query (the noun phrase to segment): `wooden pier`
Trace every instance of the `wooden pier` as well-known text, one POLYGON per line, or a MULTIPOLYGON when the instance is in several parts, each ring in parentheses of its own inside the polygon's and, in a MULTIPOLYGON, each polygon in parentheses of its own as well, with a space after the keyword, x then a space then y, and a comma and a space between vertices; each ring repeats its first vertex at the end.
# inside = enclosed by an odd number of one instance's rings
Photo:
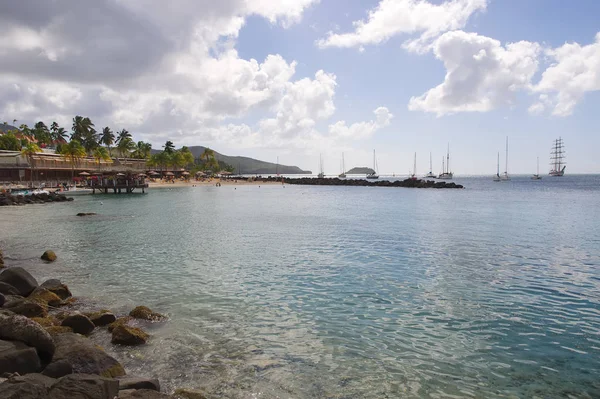
POLYGON ((144 193, 149 186, 144 178, 134 178, 112 179, 105 178, 97 181, 92 181, 89 187, 92 189, 92 194, 95 194, 97 189, 101 193, 108 194, 110 190, 116 194, 126 193, 127 194, 133 193, 137 188, 139 192, 144 193))

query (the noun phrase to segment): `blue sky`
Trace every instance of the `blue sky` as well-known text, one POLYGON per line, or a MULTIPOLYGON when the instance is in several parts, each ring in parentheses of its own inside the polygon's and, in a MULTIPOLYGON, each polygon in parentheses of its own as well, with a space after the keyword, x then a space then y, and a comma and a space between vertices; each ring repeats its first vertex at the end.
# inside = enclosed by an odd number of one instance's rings
POLYGON ((550 146, 556 137, 564 137, 568 156, 568 173, 596 173, 600 171, 597 113, 600 103, 600 45, 599 2, 546 0, 393 0, 367 1, 299 0, 283 2, 228 0, 223 2, 179 0, 169 6, 157 1, 150 8, 145 1, 98 0, 93 19, 84 4, 74 10, 65 0, 44 5, 44 22, 35 19, 27 2, 0 6, 5 29, 0 47, 0 56, 15 58, 14 65, 0 65, 0 117, 27 123, 56 120, 69 127, 73 114, 89 115, 98 126, 125 127, 138 139, 151 141, 156 149, 169 138, 179 145, 207 145, 227 155, 242 155, 299 166, 316 171, 322 153, 327 174, 338 174, 341 152, 345 153, 347 167, 371 165, 372 150, 376 148, 381 173, 408 173, 417 151, 419 175, 428 171, 429 153, 433 152, 433 172, 437 172, 449 142, 455 174, 494 174, 497 151, 503 154, 506 135, 510 141, 509 173, 533 173, 538 155, 542 172, 546 171, 550 146), (77 12, 88 36, 61 21, 77 12))

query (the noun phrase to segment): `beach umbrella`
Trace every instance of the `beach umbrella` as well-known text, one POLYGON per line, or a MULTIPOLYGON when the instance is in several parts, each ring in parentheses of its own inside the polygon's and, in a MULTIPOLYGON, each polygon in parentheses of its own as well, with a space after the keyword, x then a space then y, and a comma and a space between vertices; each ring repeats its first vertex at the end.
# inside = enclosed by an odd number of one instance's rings
POLYGON ((84 171, 84 172, 79 173, 80 176, 90 176, 90 173, 84 171))
POLYGON ((123 173, 117 173, 116 176, 125 176, 125 174, 123 173))
POLYGON ((183 174, 181 175, 189 175, 190 173, 186 171, 181 173, 183 174))
POLYGON ((194 174, 197 176, 204 176, 205 174, 204 172, 200 171, 199 171, 194 174))
POLYGON ((160 173, 153 171, 149 173, 149 174, 153 176, 157 176, 161 174, 160 173))
POLYGON ((166 171, 165 176, 173 176, 175 175, 171 172, 167 172, 166 171))
POLYGON ((219 173, 222 175, 231 175, 232 173, 233 172, 224 171, 219 173))

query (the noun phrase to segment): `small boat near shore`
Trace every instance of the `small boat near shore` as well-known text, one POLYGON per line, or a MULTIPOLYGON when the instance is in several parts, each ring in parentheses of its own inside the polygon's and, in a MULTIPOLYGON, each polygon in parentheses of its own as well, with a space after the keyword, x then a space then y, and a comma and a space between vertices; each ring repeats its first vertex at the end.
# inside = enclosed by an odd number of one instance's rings
POLYGON ((340 178, 345 178, 347 177, 345 172, 345 168, 344 153, 342 153, 341 169, 341 173, 337 176, 340 178))
POLYGON ((426 178, 431 178, 435 179, 437 177, 432 171, 432 155, 430 151, 430 165, 429 172, 423 177, 426 178))
POLYGON ((320 173, 316 176, 319 178, 324 178, 325 176, 323 168, 323 162, 321 154, 320 153, 319 166, 320 173))
POLYGON ((373 150, 373 172, 366 175, 366 179, 378 179, 379 177, 378 172, 377 174, 378 167, 377 169, 377 164, 375 150, 373 150))
POLYGON ((537 173, 532 176, 531 179, 532 180, 541 180, 542 178, 539 173, 539 157, 537 157, 537 173))
POLYGON ((500 180, 503 181, 509 181, 511 180, 508 174, 508 136, 506 139, 506 150, 505 155, 506 153, 505 166, 505 170, 503 174, 503 175, 500 176, 500 180))
POLYGON ((446 159, 446 163, 444 165, 444 157, 442 160, 442 171, 438 177, 438 179, 444 179, 449 180, 453 178, 453 172, 450 171, 450 167, 449 166, 450 162, 449 155, 449 145, 448 143, 448 147, 446 159))

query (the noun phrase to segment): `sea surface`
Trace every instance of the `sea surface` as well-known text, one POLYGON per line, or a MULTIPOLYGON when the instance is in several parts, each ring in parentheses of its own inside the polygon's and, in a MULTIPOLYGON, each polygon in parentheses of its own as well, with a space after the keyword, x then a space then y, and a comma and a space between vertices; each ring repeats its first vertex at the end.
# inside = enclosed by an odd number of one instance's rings
POLYGON ((131 374, 159 377, 166 392, 179 387, 195 387, 222 398, 600 398, 600 175, 581 175, 532 181, 525 176, 497 184, 489 178, 456 178, 465 190, 275 185, 151 189, 148 194, 77 196, 75 202, 0 208, 0 242, 8 265, 23 265, 40 280, 59 276, 85 305, 125 313, 136 305, 146 305, 169 316, 169 321, 144 327, 153 335, 147 345, 134 348, 113 347, 105 330, 96 331, 92 337, 122 361, 131 374), (53 264, 43 264, 38 258, 45 249, 54 249, 60 258, 53 264), (97 217, 75 217, 77 212, 97 212, 97 217))

